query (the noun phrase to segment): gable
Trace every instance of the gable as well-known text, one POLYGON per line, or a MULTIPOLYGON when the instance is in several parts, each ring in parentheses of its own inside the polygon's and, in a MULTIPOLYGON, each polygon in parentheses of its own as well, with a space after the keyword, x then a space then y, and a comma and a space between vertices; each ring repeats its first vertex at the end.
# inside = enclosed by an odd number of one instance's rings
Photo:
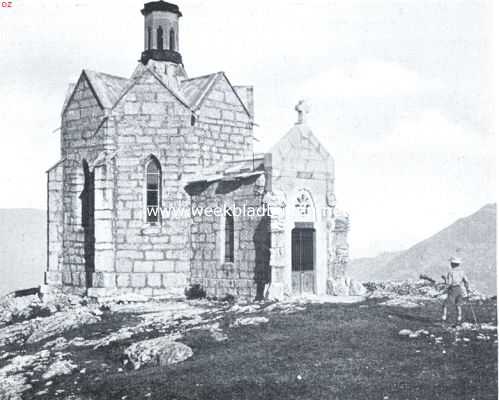
POLYGON ((334 173, 334 159, 313 134, 309 127, 303 124, 295 126, 271 148, 270 152, 272 155, 272 164, 273 168, 277 168, 295 171, 302 171, 306 173, 322 172, 327 173, 334 173))
POLYGON ((130 80, 123 78, 89 70, 83 70, 76 84, 70 84, 68 90, 61 114, 64 114, 68 108, 76 93, 87 89, 92 93, 92 97, 100 109, 103 110, 111 109, 119 98, 121 94, 129 84, 130 80))
MULTIPOLYGON (((63 117, 71 111, 75 111, 84 108, 97 108, 102 111, 105 110, 87 78, 86 74, 82 72, 76 84, 69 86, 73 89, 71 94, 66 99, 64 108, 62 112, 63 117)), ((70 119, 78 119, 75 114, 74 116, 69 116, 70 119)), ((94 110, 93 115, 97 112, 94 110)))
MULTIPOLYGON (((185 123, 186 116, 190 120, 191 111, 181 99, 171 90, 151 71, 145 70, 135 78, 133 82, 126 90, 118 100, 112 110, 112 115, 129 116, 133 116, 133 122, 134 126, 143 125, 148 125, 157 127, 161 124, 168 122, 171 125, 173 120, 181 124, 185 123), (148 119, 143 117, 147 115, 151 116, 148 119), (152 122, 150 118, 155 118, 152 122)), ((131 119, 127 118, 128 124, 131 119)))
MULTIPOLYGON (((161 103, 167 101, 174 102, 179 105, 184 109, 191 111, 191 109, 183 97, 167 86, 167 85, 158 75, 148 68, 144 68, 128 85, 116 101, 112 109, 120 112, 131 113, 123 110, 123 102, 145 102, 149 103, 148 107, 152 109, 154 108, 158 109, 161 105, 154 106, 153 103, 161 103)), ((137 103, 135 107, 140 107, 137 103)), ((147 114, 150 112, 145 112, 143 113, 147 114)))

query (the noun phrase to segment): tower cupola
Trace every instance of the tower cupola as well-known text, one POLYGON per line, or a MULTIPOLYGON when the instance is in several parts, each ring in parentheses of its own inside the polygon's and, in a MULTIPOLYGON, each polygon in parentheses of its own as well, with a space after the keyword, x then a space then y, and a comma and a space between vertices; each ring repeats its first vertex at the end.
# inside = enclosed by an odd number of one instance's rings
POLYGON ((177 5, 162 1, 155 1, 146 3, 141 11, 144 17, 144 50, 141 57, 142 64, 146 65, 149 60, 162 61, 170 62, 176 64, 182 64, 182 57, 179 51, 179 19, 182 15, 177 5))

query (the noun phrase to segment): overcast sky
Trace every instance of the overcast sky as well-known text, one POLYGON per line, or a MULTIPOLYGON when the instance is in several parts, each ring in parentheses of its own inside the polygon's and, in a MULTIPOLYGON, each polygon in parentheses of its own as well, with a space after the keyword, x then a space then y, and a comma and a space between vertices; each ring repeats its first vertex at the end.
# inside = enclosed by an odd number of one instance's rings
MULTIPOLYGON (((294 106, 300 98, 307 98, 311 106, 309 125, 336 160, 336 194, 339 206, 351 214, 351 253, 353 257, 374 255, 380 252, 407 248, 489 202, 495 202, 495 159, 492 98, 491 1, 393 1, 389 0, 295 1, 207 1, 183 0, 178 3, 184 15, 180 28, 180 48, 188 75, 193 76, 224 70, 233 84, 252 84, 255 88, 257 151, 265 151, 292 126, 296 119, 294 106)), ((0 10, 0 208, 44 208, 46 204, 46 170, 59 159, 59 132, 52 133, 60 124, 60 113, 68 82, 75 82, 83 68, 129 77, 135 67, 143 46, 142 2, 138 0, 61 0, 43 1, 13 0, 13 8, 0 10)))

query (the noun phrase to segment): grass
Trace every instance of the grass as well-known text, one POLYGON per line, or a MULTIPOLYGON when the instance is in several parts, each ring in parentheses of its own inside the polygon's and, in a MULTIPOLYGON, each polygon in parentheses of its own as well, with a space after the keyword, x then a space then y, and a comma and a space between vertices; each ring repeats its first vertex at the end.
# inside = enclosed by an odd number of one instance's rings
MULTIPOLYGON (((429 303, 416 309, 407 309, 384 306, 373 300, 359 305, 322 304, 308 305, 306 310, 291 314, 272 314, 269 324, 229 329, 228 324, 234 319, 234 315, 226 315, 222 326, 230 339, 225 342, 215 342, 207 331, 192 331, 181 341, 193 348, 194 356, 181 364, 163 368, 155 367, 119 372, 117 368, 123 368, 120 356, 127 342, 94 352, 89 350, 71 349, 75 362, 88 373, 56 378, 47 395, 36 396, 37 399, 67 398, 68 393, 75 393, 82 399, 151 399, 163 400, 204 399, 220 400, 231 399, 381 399, 497 399, 497 343, 476 340, 476 333, 467 333, 471 341, 454 343, 454 334, 434 324, 441 314, 437 303, 429 303), (440 345, 429 337, 410 339, 398 336, 399 329, 417 329, 424 328, 443 339, 440 345), (57 395, 56 390, 63 388, 64 394, 57 395)), ((480 321, 496 322, 496 301, 473 305, 480 321)), ((106 321, 92 329, 104 330, 118 328, 127 322, 112 316, 106 321)), ((36 387, 24 397, 29 399, 44 386, 36 387)), ((465 319, 473 321, 469 307, 465 307, 465 319)), ((81 335, 88 337, 89 331, 81 335)))

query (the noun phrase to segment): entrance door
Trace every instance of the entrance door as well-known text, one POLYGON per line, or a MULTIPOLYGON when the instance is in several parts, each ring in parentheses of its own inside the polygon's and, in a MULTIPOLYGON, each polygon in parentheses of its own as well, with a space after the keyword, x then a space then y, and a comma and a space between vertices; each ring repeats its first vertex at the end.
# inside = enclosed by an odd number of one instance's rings
POLYGON ((312 228, 296 228, 292 230, 292 289, 294 293, 314 293, 314 248, 315 230, 312 228))
POLYGON ((82 204, 82 223, 84 230, 84 250, 85 272, 85 284, 87 288, 92 287, 92 277, 95 270, 95 221, 94 216, 95 202, 94 171, 90 172, 87 162, 83 161, 84 177, 84 188, 80 196, 82 204))

